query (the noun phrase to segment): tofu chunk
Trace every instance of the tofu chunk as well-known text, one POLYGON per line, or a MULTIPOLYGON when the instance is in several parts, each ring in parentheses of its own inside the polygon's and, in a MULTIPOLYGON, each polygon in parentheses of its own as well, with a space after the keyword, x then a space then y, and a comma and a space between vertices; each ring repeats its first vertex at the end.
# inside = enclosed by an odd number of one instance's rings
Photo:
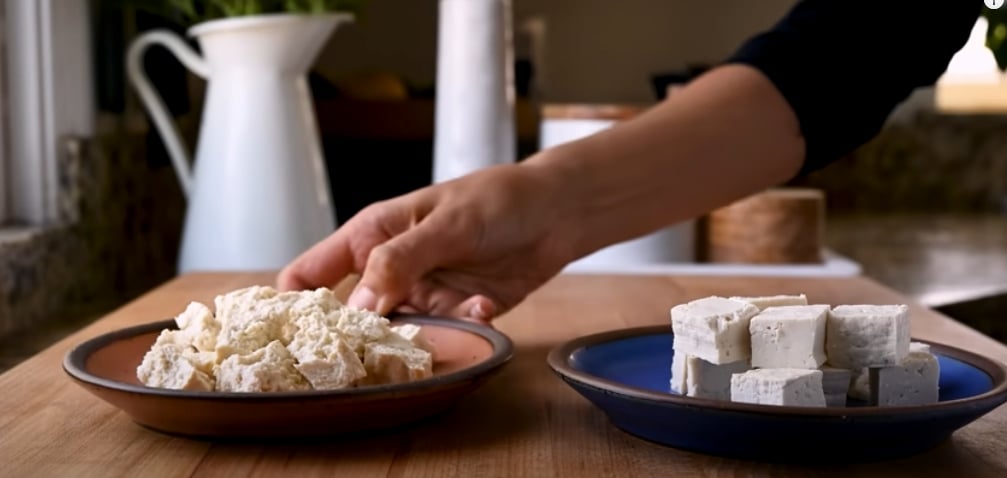
POLYGON ((410 382, 430 378, 433 374, 432 369, 433 361, 430 353, 422 349, 401 347, 387 343, 370 343, 365 345, 364 361, 363 362, 367 375, 361 380, 360 384, 389 384, 410 382))
POLYGON ((920 343, 911 343, 910 351, 902 363, 896 366, 870 369, 870 381, 871 393, 878 406, 905 406, 924 405, 937 403, 939 399, 939 383, 940 369, 938 359, 931 353, 928 345, 920 343))
POLYGON ((211 352, 215 350, 217 336, 220 330, 220 325, 209 308, 199 302, 191 302, 184 311, 174 319, 178 328, 176 342, 190 344, 200 352, 211 352))
POLYGON ((264 347, 250 354, 242 355, 231 355, 218 366, 216 376, 216 389, 220 391, 239 392, 271 392, 305 390, 310 388, 307 381, 296 369, 294 359, 280 341, 272 341, 264 347))
POLYGON ((404 324, 391 327, 391 331, 400 337, 401 337, 416 347, 426 351, 432 354, 434 353, 434 347, 432 343, 426 339, 420 326, 413 324, 404 324))
POLYGON ((311 326, 306 325, 296 333, 288 348, 293 357, 298 361, 296 368, 311 384, 314 389, 322 390, 346 388, 368 375, 360 358, 351 346, 338 332, 331 330, 318 322, 311 326))
POLYGON ((826 403, 822 383, 822 372, 818 370, 798 369, 755 369, 744 373, 733 375, 731 381, 731 400, 735 402, 759 404, 804 407, 825 407, 826 403))
POLYGON ((141 364, 137 369, 137 377, 145 386, 180 390, 201 391, 214 391, 214 381, 201 365, 197 351, 191 347, 174 343, 174 331, 164 330, 155 343, 145 355, 141 364))
POLYGON ((718 365, 750 360, 751 353, 749 330, 750 320, 759 312, 756 307, 748 303, 717 297, 709 297, 676 306, 670 310, 674 336, 674 350, 694 356, 718 365))
POLYGON ((804 306, 784 306, 767 308, 751 319, 749 329, 751 337, 752 366, 758 368, 794 368, 817 369, 826 362, 825 344, 826 324, 829 309, 828 305, 806 305, 804 306))
POLYGON ((808 305, 807 297, 803 294, 798 295, 780 295, 760 297, 732 297, 729 299, 749 303, 755 306, 761 311, 770 307, 789 306, 797 306, 808 305))
POLYGON ((745 372, 751 368, 747 360, 721 365, 716 365, 694 356, 682 353, 676 351, 673 359, 671 387, 674 392, 691 397, 724 400, 730 400, 731 394, 731 378, 733 374, 745 372))
POLYGON ((279 339, 283 335, 282 330, 288 322, 289 301, 284 297, 293 297, 289 294, 281 294, 271 287, 255 286, 216 296, 215 301, 217 319, 220 323, 220 331, 216 341, 215 348, 218 363, 222 362, 232 354, 247 355, 268 345, 271 341, 279 339))
POLYGON ((853 370, 872 367, 884 367, 900 364, 909 351, 910 336, 908 307, 904 305, 846 305, 834 307, 828 315, 826 349, 830 363, 837 367, 853 370))
POLYGON ((827 407, 842 407, 846 406, 847 398, 851 382, 852 374, 849 370, 830 367, 823 367, 821 370, 823 374, 823 391, 825 395, 827 407))

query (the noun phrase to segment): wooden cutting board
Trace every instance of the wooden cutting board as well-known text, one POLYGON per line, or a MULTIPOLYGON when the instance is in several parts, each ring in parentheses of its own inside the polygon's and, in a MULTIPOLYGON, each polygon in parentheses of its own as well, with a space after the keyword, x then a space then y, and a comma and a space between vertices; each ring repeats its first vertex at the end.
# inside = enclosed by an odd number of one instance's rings
MULTIPOLYGON (((183 276, 129 304, 6 373, 0 379, 0 476, 22 477, 199 476, 317 476, 396 477, 554 476, 579 478, 593 476, 773 477, 1007 477, 1007 408, 1002 407, 955 434, 951 441, 926 454, 895 462, 826 467, 773 465, 718 458, 667 448, 632 437, 612 426, 601 412, 562 383, 544 363, 550 348, 573 337, 617 328, 668 323, 669 306, 708 295, 757 295, 803 292, 815 303, 901 303, 907 299, 867 279, 694 277, 560 276, 496 322, 499 329, 511 336, 517 347, 514 360, 494 379, 446 415, 413 428, 363 436, 312 442, 248 443, 198 441, 168 436, 136 426, 121 412, 85 392, 65 376, 60 366, 64 353, 80 341, 121 327, 159 320, 175 315, 191 300, 209 301, 217 293, 248 285, 273 283, 272 274, 200 274, 183 276)), ((934 312, 913 304, 911 308, 913 335, 965 348, 1007 362, 1007 347, 934 312)))

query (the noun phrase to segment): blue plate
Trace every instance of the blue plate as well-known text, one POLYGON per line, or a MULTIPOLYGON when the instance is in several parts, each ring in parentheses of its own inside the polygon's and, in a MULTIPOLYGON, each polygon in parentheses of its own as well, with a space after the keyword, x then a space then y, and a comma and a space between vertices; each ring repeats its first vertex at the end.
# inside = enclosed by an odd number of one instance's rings
POLYGON ((615 425, 628 433, 664 445, 716 455, 775 462, 836 462, 871 461, 903 457, 927 450, 946 440, 954 431, 984 415, 1007 401, 1007 369, 1003 364, 953 347, 930 343, 940 362, 940 402, 934 405, 903 407, 852 406, 841 408, 807 408, 758 405, 687 397, 669 392, 670 366, 673 354, 673 336, 668 325, 621 330, 583 337, 559 346, 550 352, 548 362, 564 381, 605 412, 615 425))

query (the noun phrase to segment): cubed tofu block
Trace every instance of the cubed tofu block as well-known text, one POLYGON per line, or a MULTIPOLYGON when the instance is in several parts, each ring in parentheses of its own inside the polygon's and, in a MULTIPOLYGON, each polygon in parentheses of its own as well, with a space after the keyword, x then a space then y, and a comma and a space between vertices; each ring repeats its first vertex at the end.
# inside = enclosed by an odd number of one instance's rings
POLYGON ((675 351, 673 359, 671 387, 674 392, 691 397, 724 400, 730 400, 731 394, 731 378, 733 374, 745 372, 751 368, 747 360, 721 365, 713 364, 697 357, 675 351))
POLYGON ((709 297, 676 306, 670 310, 674 337, 674 350, 695 356, 714 364, 721 365, 750 359, 751 353, 749 331, 750 320, 758 313, 758 309, 751 304, 719 297, 709 297))
POLYGON ((832 407, 841 407, 846 406, 847 396, 849 389, 852 375, 849 370, 830 367, 823 367, 821 370, 823 374, 823 391, 825 395, 827 406, 832 407))
POLYGON ((804 306, 784 306, 767 308, 751 319, 749 328, 751 337, 751 365, 756 368, 796 368, 817 369, 826 362, 825 343, 826 325, 829 308, 827 305, 806 305, 804 306))
POLYGON ((909 352, 910 333, 908 311, 908 307, 904 305, 846 305, 833 308, 828 315, 826 349, 830 363, 834 366, 854 370, 871 367, 885 367, 899 364, 909 352))
POLYGON ((910 351, 900 365, 888 367, 870 369, 870 387, 875 404, 879 406, 905 406, 924 405, 937 403, 939 399, 939 383, 940 369, 938 359, 931 353, 928 345, 920 343, 911 343, 910 351))
POLYGON ((730 299, 749 303, 755 306, 761 311, 770 307, 789 306, 795 306, 808 305, 807 297, 803 294, 798 295, 780 295, 760 297, 731 297, 730 299))
POLYGON ((822 374, 821 370, 795 369, 755 369, 744 373, 733 375, 731 381, 731 400, 735 402, 759 404, 804 407, 825 407, 826 403, 822 383, 822 374))

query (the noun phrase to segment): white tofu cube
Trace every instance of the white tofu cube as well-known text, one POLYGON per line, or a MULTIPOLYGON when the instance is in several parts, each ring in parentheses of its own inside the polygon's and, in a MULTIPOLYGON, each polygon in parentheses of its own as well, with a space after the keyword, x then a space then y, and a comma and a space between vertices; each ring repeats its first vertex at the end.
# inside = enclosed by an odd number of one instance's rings
POLYGON ((830 363, 836 367, 854 370, 863 368, 892 366, 901 363, 909 351, 910 336, 908 307, 904 305, 845 305, 833 308, 828 317, 826 347, 830 363))
POLYGON ((817 369, 826 362, 825 344, 826 326, 829 306, 824 305, 769 307, 751 319, 749 328, 752 354, 751 363, 754 368, 796 368, 817 369))
POLYGON ((823 374, 823 391, 825 395, 827 407, 841 407, 846 406, 847 396, 849 390, 852 374, 849 370, 830 367, 823 367, 821 370, 823 374))
POLYGON ((674 392, 691 397, 724 400, 730 400, 731 394, 731 378, 733 374, 745 372, 750 369, 748 361, 742 361, 720 365, 713 364, 697 357, 676 351, 673 359, 671 387, 674 392))
POLYGON ((795 369, 755 369, 744 373, 733 375, 731 381, 731 400, 735 402, 759 404, 804 407, 825 407, 826 403, 822 383, 822 374, 821 370, 795 369))
POLYGON ((720 297, 709 297, 676 306, 670 310, 674 337, 674 350, 695 356, 714 364, 721 365, 749 359, 751 354, 749 330, 750 319, 758 313, 758 309, 749 303, 731 300, 720 297))
POLYGON ((940 371, 938 359, 931 353, 928 345, 920 343, 912 343, 909 353, 900 365, 888 367, 870 369, 870 381, 871 393, 875 400, 875 404, 879 406, 903 406, 924 405, 937 403, 939 399, 939 381, 940 371))
POLYGON ((789 306, 795 306, 808 305, 807 297, 803 294, 798 295, 781 295, 758 297, 732 297, 729 299, 749 303, 755 306, 761 311, 770 307, 789 306))

